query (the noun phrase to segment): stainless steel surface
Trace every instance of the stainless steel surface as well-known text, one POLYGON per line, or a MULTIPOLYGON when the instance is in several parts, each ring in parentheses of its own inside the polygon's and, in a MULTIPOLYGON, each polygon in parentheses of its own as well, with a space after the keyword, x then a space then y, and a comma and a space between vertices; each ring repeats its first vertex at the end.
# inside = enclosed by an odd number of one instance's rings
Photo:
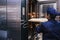
MULTIPOLYGON (((20 17, 21 17, 21 0, 0 0, 0 30, 5 30, 8 31, 8 34, 7 34, 8 36, 7 36, 7 39, 9 39, 9 40, 12 39, 12 40, 20 40, 22 38, 20 37, 21 35, 20 35, 21 33, 20 33, 21 32, 21 28, 20 27, 22 27, 20 25, 21 18, 20 17), (2 22, 3 22, 3 23, 2 22), (2 23, 2 24, 1 24, 2 23)), ((4 40, 5 40, 5 39, 4 40)))

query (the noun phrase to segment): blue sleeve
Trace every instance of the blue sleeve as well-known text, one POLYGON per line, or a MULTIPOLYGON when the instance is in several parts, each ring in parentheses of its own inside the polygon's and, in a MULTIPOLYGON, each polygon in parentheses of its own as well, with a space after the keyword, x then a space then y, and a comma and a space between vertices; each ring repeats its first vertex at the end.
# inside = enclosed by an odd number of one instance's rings
POLYGON ((36 32, 39 33, 42 31, 42 26, 38 25, 36 28, 36 32))

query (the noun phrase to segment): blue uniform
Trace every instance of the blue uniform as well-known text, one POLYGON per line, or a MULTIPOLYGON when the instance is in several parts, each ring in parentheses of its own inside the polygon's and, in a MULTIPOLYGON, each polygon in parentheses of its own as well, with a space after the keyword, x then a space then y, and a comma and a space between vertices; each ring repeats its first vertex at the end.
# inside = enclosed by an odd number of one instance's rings
POLYGON ((52 20, 48 20, 50 21, 44 22, 40 25, 42 26, 37 26, 36 29, 37 34, 38 33, 42 32, 43 34, 43 40, 60 40, 60 23, 56 22, 58 21, 52 20))
MULTIPOLYGON (((42 32, 43 34, 43 40, 60 40, 60 23, 59 23, 56 21, 51 19, 46 22, 43 22, 41 25, 41 26, 36 27, 36 32, 38 33, 42 32)), ((54 8, 48 7, 47 9, 47 13, 50 14, 56 15, 56 16, 60 15, 60 13, 57 12, 54 8)))

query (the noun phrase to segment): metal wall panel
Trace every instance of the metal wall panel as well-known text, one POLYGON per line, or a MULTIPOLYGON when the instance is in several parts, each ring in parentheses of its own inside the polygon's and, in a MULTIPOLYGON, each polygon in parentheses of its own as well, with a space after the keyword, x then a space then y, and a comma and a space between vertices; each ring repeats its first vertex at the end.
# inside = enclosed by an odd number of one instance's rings
POLYGON ((6 28, 6 0, 0 0, 0 29, 1 29, 5 30, 6 28))
POLYGON ((6 7, 7 2, 6 4, 7 0, 0 0, 0 40, 8 40, 5 38, 8 38, 8 33, 6 32, 8 32, 7 28, 6 19, 6 12, 7 14, 6 7))
POLYGON ((9 29, 8 28, 9 34, 9 39, 16 40, 20 40, 20 35, 21 31, 20 31, 21 29, 20 26, 21 28, 20 23, 21 17, 20 19, 21 15, 20 16, 21 12, 21 9, 20 11, 21 7, 21 0, 7 0, 7 25, 9 29))

